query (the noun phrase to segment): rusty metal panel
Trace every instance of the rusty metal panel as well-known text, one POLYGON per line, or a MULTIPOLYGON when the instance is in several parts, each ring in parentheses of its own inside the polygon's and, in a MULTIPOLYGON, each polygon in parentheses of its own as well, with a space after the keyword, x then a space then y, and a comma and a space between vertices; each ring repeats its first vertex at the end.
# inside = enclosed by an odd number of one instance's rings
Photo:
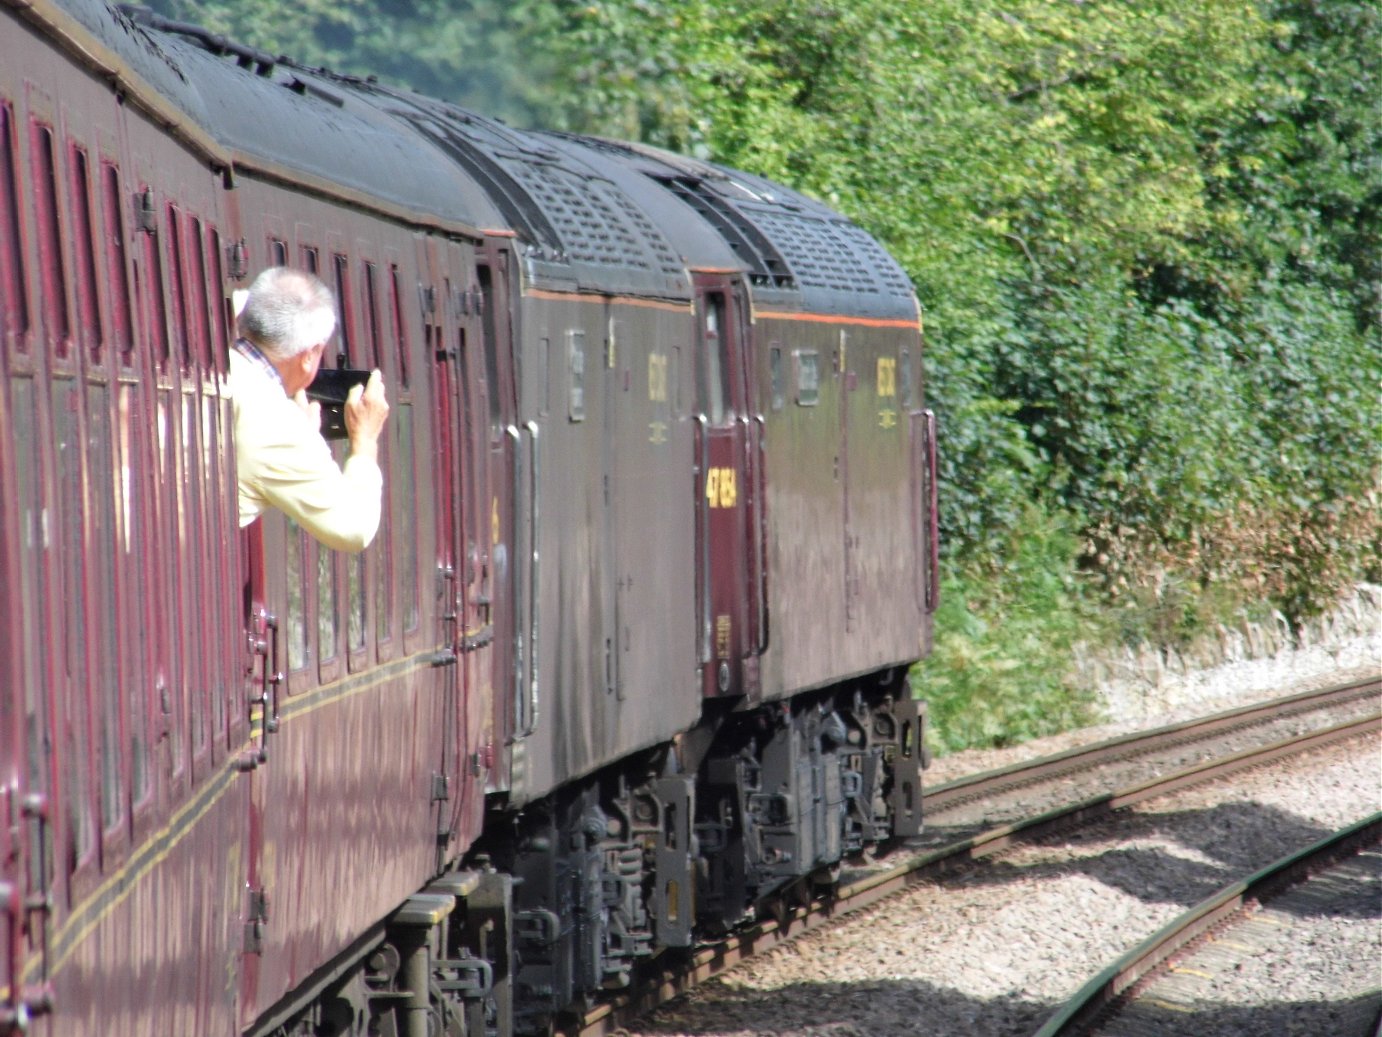
POLYGON ((772 347, 759 349, 760 385, 779 385, 781 403, 767 401, 765 442, 771 546, 769 579, 772 637, 764 662, 765 697, 779 697, 845 677, 906 663, 920 655, 925 615, 916 593, 919 540, 910 536, 911 524, 899 521, 917 508, 909 435, 897 377, 902 349, 919 352, 917 327, 907 322, 823 321, 783 313, 760 319, 754 330, 758 341, 778 344, 780 372, 772 373, 772 347))
POLYGON ((691 397, 677 394, 691 376, 689 346, 695 328, 686 305, 545 292, 527 297, 524 304, 519 417, 537 432, 523 435, 524 449, 536 450, 537 487, 521 489, 520 515, 538 508, 536 580, 529 563, 519 596, 533 599, 535 627, 541 634, 535 666, 537 718, 530 735, 513 746, 514 798, 521 802, 628 753, 668 739, 699 715, 694 656, 691 462, 693 443, 686 408, 691 397), (578 419, 570 407, 572 387, 580 384, 583 406, 578 419), (661 344, 687 342, 686 353, 675 353, 661 344))

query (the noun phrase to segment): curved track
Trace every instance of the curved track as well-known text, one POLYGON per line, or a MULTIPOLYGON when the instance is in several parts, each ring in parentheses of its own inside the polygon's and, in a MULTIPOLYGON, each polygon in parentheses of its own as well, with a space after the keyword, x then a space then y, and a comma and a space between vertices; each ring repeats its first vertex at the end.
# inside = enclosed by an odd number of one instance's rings
MULTIPOLYGON (((1367 884, 1358 875, 1360 861, 1376 873, 1376 849, 1382 841, 1382 813, 1377 813, 1278 861, 1202 901, 1096 976, 1041 1028, 1035 1037, 1069 1037, 1115 1030, 1149 1035, 1179 1032, 1185 1021, 1183 1014, 1196 998, 1195 988, 1214 978, 1214 973, 1240 969, 1259 949, 1251 931, 1258 909, 1270 901, 1280 903, 1293 899, 1294 914, 1342 912, 1367 884)), ((1378 1015, 1376 1006, 1360 1002, 1359 1007, 1371 1017, 1378 1015)), ((1270 925, 1290 927, 1291 922, 1269 918, 1270 925)))
POLYGON ((1089 824, 1122 809, 1186 787, 1221 779, 1237 772, 1382 729, 1382 713, 1375 702, 1382 680, 1372 679, 1296 695, 1171 726, 1127 736, 948 783, 927 796, 928 818, 985 803, 987 796, 1065 783, 1071 774, 1111 769, 1098 794, 1066 799, 1062 805, 999 824, 960 820, 942 827, 953 836, 939 845, 918 846, 922 839, 897 847, 887 858, 854 867, 817 897, 802 888, 776 905, 773 913, 722 941, 700 947, 677 961, 667 960, 636 989, 599 1005, 558 1031, 564 1037, 604 1037, 663 1004, 752 957, 921 882, 966 868, 970 863, 1069 828, 1089 824), (1194 742, 1196 762, 1124 784, 1120 765, 1194 742), (1313 713, 1315 721, 1284 738, 1264 739, 1284 718, 1307 718, 1313 713), (1223 739, 1253 728, 1258 730, 1257 743, 1248 748, 1222 749, 1223 739), (1348 718, 1338 723, 1332 714, 1342 711, 1348 718))

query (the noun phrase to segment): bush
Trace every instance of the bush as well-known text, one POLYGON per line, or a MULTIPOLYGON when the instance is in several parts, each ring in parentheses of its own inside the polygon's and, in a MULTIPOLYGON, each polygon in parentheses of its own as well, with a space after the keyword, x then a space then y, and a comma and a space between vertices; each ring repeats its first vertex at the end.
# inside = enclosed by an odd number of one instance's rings
POLYGON ((930 658, 912 669, 913 690, 929 704, 928 742, 933 751, 948 752, 964 748, 1005 746, 1095 720, 1089 693, 1074 688, 1068 683, 1073 646, 1092 634, 1092 614, 1076 573, 1075 558, 1080 543, 1066 522, 1029 506, 1023 520, 1025 533, 1011 537, 1006 550, 980 564, 954 570, 943 582, 941 604, 936 618, 934 650, 930 658))

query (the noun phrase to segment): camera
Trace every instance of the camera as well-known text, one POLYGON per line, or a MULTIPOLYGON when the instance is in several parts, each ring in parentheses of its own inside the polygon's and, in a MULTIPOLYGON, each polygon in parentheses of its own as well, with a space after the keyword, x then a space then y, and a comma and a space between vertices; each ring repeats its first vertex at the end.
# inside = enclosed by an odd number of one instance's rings
POLYGON ((371 371, 342 368, 320 368, 311 384, 306 388, 308 399, 319 403, 321 407, 321 435, 328 440, 336 440, 348 438, 344 415, 344 405, 352 388, 357 385, 364 386, 371 376, 371 371))

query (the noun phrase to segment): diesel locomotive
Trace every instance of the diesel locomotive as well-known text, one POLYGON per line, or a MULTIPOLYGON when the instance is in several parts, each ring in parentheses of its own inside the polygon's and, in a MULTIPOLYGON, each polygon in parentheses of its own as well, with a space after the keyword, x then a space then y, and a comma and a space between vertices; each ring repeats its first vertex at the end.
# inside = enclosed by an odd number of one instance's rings
POLYGON ((935 427, 925 406, 920 309, 908 278, 870 235, 815 200, 752 175, 633 144, 511 128, 436 99, 281 59, 186 25, 98 0, 0 0, 0 912, 0 1035, 534 1035, 653 964, 752 918, 768 895, 826 879, 844 858, 921 827, 925 708, 908 690, 907 667, 927 652, 936 597, 935 427), (227 361, 237 293, 264 266, 311 269, 335 289, 341 317, 329 365, 382 370, 392 408, 381 449, 383 517, 376 541, 358 556, 328 550, 276 512, 239 531, 227 361))

